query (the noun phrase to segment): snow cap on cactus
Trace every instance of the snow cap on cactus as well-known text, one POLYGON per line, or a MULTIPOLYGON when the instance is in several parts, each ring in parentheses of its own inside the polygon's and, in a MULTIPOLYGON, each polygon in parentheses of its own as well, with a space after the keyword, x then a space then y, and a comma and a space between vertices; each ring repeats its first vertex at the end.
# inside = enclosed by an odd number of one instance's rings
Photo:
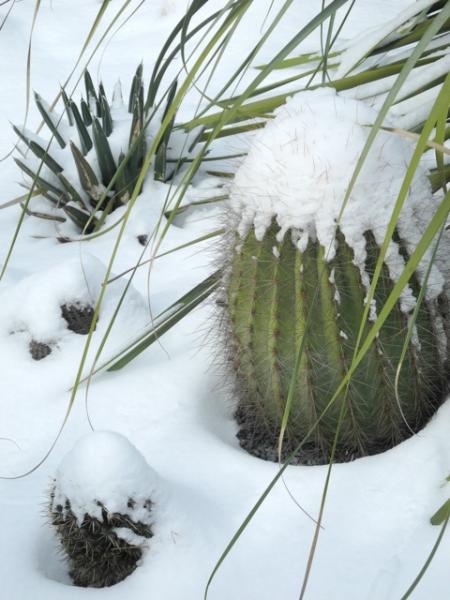
POLYGON ((139 512, 139 506, 154 494, 158 486, 158 477, 148 464, 142 454, 121 434, 108 431, 96 431, 81 438, 69 453, 65 457, 56 472, 55 503, 58 499, 58 495, 70 499, 72 512, 81 520, 86 512, 95 517, 101 517, 99 502, 106 506, 110 512, 129 512, 128 500, 131 496, 136 504, 133 515, 137 520, 146 519, 148 514, 139 512))
MULTIPOLYGON (((279 227, 277 238, 280 242, 287 230, 295 231, 295 242, 300 250, 305 249, 309 240, 318 241, 325 250, 328 261, 334 257, 336 247, 335 234, 338 217, 341 231, 354 252, 354 259, 363 274, 365 257, 364 231, 371 230, 378 245, 381 245, 414 148, 411 142, 394 133, 380 130, 377 135, 342 213, 343 202, 356 165, 377 115, 366 103, 339 95, 332 88, 321 88, 316 90, 299 93, 275 111, 274 117, 257 137, 235 178, 231 196, 231 208, 235 216, 239 233, 243 238, 250 226, 254 226, 257 239, 261 240, 274 218, 279 227)), ((414 249, 433 213, 434 204, 427 172, 420 165, 416 172, 406 201, 397 224, 399 234, 406 244, 409 254, 414 249)), ((396 279, 405 266, 396 246, 392 242, 385 257, 391 276, 396 279)), ((443 285, 443 276, 433 267, 427 290, 428 297, 440 295, 443 285)), ((406 313, 415 303, 406 287, 402 295, 402 303, 406 313)), ((429 260, 424 259, 424 269, 418 268, 419 276, 423 275, 429 260)))

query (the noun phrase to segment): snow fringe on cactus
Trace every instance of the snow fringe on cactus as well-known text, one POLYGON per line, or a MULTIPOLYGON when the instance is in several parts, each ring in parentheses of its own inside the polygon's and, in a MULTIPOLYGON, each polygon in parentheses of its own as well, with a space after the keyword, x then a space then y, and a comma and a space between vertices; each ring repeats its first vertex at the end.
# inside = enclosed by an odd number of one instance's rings
MULTIPOLYGON (((357 162, 377 114, 361 101, 341 97, 329 88, 298 94, 277 110, 274 118, 257 137, 233 182, 227 217, 227 258, 223 287, 228 355, 238 400, 236 415, 240 428, 238 436, 242 445, 255 455, 276 460, 280 428, 291 383, 295 389, 283 446, 285 457, 313 430, 296 461, 319 464, 329 460, 341 408, 345 404, 335 460, 343 461, 383 451, 420 429, 443 401, 446 377, 447 346, 445 316, 447 310, 443 274, 433 265, 396 387, 395 380, 408 328, 431 257, 431 249, 408 283, 378 336, 351 379, 348 391, 326 407, 351 364, 369 289, 383 240, 412 152, 410 143, 386 131, 379 132, 341 216, 344 198, 357 162), (295 360, 301 346, 302 352, 297 379, 292 382, 295 360), (316 427, 316 420, 327 407, 327 412, 316 427)), ((418 168, 390 243, 363 334, 363 340, 420 238, 436 207, 425 170, 418 168)))
POLYGON ((84 587, 105 587, 120 582, 135 570, 152 535, 152 525, 154 521, 154 504, 158 486, 158 478, 137 449, 122 435, 106 431, 89 433, 81 439, 62 461, 51 488, 50 499, 50 521, 54 527, 70 567, 70 575, 76 585, 84 587))

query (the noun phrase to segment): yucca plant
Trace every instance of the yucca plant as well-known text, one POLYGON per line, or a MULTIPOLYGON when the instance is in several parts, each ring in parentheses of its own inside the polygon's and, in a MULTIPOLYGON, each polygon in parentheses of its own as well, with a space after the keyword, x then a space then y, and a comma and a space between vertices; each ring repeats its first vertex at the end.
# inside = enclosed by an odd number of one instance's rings
MULTIPOLYGON (((154 108, 149 109, 150 115, 144 109, 143 65, 139 64, 133 79, 127 105, 123 102, 121 84, 117 82, 110 103, 101 82, 96 90, 88 70, 84 73, 85 95, 78 104, 62 91, 66 119, 59 117, 39 95, 35 94, 36 105, 55 142, 50 144, 28 131, 14 126, 15 131, 35 160, 31 161, 28 154, 14 160, 28 178, 28 188, 34 182, 35 190, 47 199, 53 206, 55 210, 48 214, 27 209, 30 214, 59 221, 70 219, 80 230, 93 231, 108 213, 127 203, 134 189, 147 150, 147 128, 157 113, 154 108), (77 180, 71 175, 75 166, 77 180), (38 167, 42 161, 43 168, 38 167)), ((177 173, 184 162, 174 159, 168 166, 168 156, 172 125, 165 132, 156 152, 152 175, 156 180, 165 182, 177 173)), ((176 81, 167 94, 165 114, 173 99, 176 89, 176 81)))

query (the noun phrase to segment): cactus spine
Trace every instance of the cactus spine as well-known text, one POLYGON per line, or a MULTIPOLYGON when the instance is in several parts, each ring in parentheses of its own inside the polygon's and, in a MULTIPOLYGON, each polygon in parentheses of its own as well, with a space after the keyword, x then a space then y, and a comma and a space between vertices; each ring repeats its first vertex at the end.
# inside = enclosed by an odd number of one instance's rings
MULTIPOLYGON (((328 262, 325 258, 325 248, 311 238, 302 252, 292 241, 293 230, 287 232, 280 243, 277 239, 278 227, 274 219, 261 240, 256 238, 254 226, 250 227, 243 238, 232 234, 234 247, 226 281, 228 333, 228 346, 238 391, 237 419, 240 429, 238 436, 243 447, 261 458, 275 459, 280 427, 293 374, 297 354, 302 345, 300 365, 294 384, 295 392, 284 440, 284 457, 302 442, 310 429, 314 429, 297 458, 298 462, 317 464, 329 461, 341 408, 345 402, 344 416, 339 435, 335 460, 344 461, 360 456, 377 453, 392 447, 422 427, 443 399, 445 380, 442 358, 439 354, 434 316, 436 307, 425 299, 419 309, 414 339, 409 343, 398 381, 398 400, 395 389, 395 380, 408 326, 408 317, 398 302, 352 377, 346 394, 341 394, 329 409, 318 425, 314 425, 345 375, 352 360, 367 294, 360 270, 354 263, 354 254, 341 231, 337 229, 335 257, 328 262)), ((365 273, 372 279, 379 252, 373 233, 366 230, 364 237, 366 252, 365 273)), ((393 287, 388 268, 384 264, 375 294, 376 307, 382 307, 393 287)), ((405 263, 408 257, 405 246, 397 234, 395 242, 405 263)), ((409 283, 416 298, 421 287, 415 274, 409 283)), ((364 339, 370 324, 365 327, 364 339)))

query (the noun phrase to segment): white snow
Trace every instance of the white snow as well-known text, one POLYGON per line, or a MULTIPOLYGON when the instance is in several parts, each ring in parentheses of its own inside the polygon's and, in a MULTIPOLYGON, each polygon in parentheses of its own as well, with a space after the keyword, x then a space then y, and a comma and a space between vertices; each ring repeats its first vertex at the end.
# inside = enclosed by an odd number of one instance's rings
POLYGON ((103 506, 110 513, 128 514, 135 522, 150 523, 149 503, 155 503, 155 498, 161 496, 160 484, 157 475, 150 467, 141 453, 123 435, 108 431, 97 431, 86 435, 77 442, 74 447, 63 459, 55 475, 54 504, 60 504, 64 507, 65 501, 69 500, 71 510, 81 525, 85 514, 101 520, 103 506))
MULTIPOLYGON (((317 240, 324 248, 328 261, 335 256, 335 234, 337 222, 354 253, 354 262, 359 268, 367 288, 368 283, 364 273, 366 255, 364 231, 372 231, 377 242, 381 246, 414 148, 409 141, 382 130, 377 136, 345 206, 344 201, 351 178, 377 113, 363 102, 342 96, 329 88, 320 88, 313 91, 302 92, 292 97, 276 111, 274 117, 256 137, 250 150, 236 174, 231 190, 231 206, 242 237, 253 224, 257 239, 262 239, 273 218, 280 227, 278 236, 280 240, 291 229, 298 248, 303 251, 309 239, 317 240)), ((410 248, 414 248, 420 239, 430 213, 422 207, 434 205, 426 169, 418 168, 398 221, 399 232, 410 248), (422 216, 422 222, 417 223, 417 215, 422 216)), ((385 258, 392 280, 397 281, 405 265, 396 244, 391 241, 385 258)), ((433 298, 443 290, 443 277, 434 266, 428 295, 433 298)), ((410 289, 406 286, 402 293, 402 308, 406 313, 414 308, 415 300, 410 289)))
POLYGON ((399 7, 397 16, 385 22, 381 26, 377 24, 371 28, 364 31, 351 42, 340 57, 340 63, 336 73, 337 78, 343 77, 367 55, 371 49, 386 38, 395 29, 407 23, 410 18, 416 15, 426 8, 433 4, 434 0, 418 0, 410 5, 407 9, 399 7))

